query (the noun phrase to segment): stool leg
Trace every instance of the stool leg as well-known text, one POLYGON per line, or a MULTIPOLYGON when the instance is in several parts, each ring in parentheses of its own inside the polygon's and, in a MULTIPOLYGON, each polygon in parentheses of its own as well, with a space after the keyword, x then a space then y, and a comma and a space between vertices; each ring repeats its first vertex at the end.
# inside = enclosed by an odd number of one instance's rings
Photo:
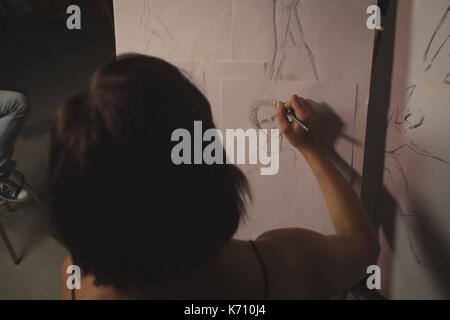
POLYGON ((29 184, 25 182, 24 185, 24 186, 26 189, 35 200, 41 205, 42 205, 42 201, 41 200, 30 186, 29 184))
POLYGON ((5 202, 1 203, 7 210, 9 212, 13 212, 14 210, 13 206, 12 208, 11 206, 7 201, 3 201, 5 202))
POLYGON ((20 259, 18 258, 10 241, 2 224, 0 220, 0 235, 4 242, 12 259, 15 264, 16 265, 18 265, 20 263, 20 259))

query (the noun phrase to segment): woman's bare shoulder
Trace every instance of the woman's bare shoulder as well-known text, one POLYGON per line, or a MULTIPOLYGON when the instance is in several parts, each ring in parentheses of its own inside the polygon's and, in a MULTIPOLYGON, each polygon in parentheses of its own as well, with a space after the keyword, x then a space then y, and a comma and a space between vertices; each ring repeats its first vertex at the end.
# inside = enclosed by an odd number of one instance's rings
MULTIPOLYGON (((130 297, 125 296, 119 293, 117 290, 110 286, 96 286, 94 277, 90 275, 81 275, 81 288, 75 290, 75 298, 78 300, 101 300, 130 299, 130 297)), ((72 257, 68 255, 64 260, 61 265, 60 272, 60 279, 62 298, 64 300, 72 300, 72 290, 67 287, 67 281, 71 275, 72 270, 67 269, 71 266, 74 265, 72 257)))
POLYGON ((67 272, 69 266, 73 265, 73 261, 71 256, 67 256, 61 264, 60 271, 60 276, 61 296, 62 300, 71 300, 72 296, 71 295, 71 291, 67 286, 67 280, 70 275, 67 272))
POLYGON ((323 236, 306 229, 293 228, 291 229, 281 229, 269 231, 258 237, 255 242, 265 263, 269 279, 270 297, 274 299, 299 299, 310 298, 310 291, 312 284, 310 280, 310 276, 314 269, 314 262, 312 258, 314 249, 318 238, 323 236))

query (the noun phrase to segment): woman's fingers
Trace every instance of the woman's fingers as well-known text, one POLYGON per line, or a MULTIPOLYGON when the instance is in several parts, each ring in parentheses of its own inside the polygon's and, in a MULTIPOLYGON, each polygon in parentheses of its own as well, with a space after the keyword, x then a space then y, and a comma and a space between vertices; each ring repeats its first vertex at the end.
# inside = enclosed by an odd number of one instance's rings
POLYGON ((286 133, 290 128, 291 124, 288 118, 287 114, 287 110, 284 108, 283 103, 282 103, 278 101, 277 104, 277 116, 280 127, 281 132, 286 133))
POLYGON ((277 116, 281 130, 288 140, 294 147, 299 148, 315 146, 315 132, 317 128, 317 120, 318 114, 311 104, 306 100, 295 95, 286 103, 278 103, 277 110, 277 116), (307 131, 295 121, 291 121, 289 114, 293 109, 295 115, 299 120, 307 123, 311 130, 308 135, 307 131))
POLYGON ((304 99, 305 103, 305 105, 311 113, 313 115, 317 115, 317 111, 313 105, 312 101, 308 99, 304 99))
POLYGON ((291 97, 291 98, 285 105, 286 108, 292 108, 295 112, 296 115, 300 120, 305 121, 309 120, 309 115, 310 117, 311 112, 307 105, 308 103, 304 99, 299 97, 295 95, 291 97))

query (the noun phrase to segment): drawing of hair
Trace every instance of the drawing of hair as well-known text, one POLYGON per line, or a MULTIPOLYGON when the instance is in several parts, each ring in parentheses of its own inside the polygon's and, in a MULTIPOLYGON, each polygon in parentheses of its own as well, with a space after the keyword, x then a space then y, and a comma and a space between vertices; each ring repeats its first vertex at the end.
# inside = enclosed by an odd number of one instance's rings
POLYGON ((275 100, 263 99, 256 99, 258 100, 254 100, 250 106, 249 117, 249 119, 252 125, 257 129, 264 129, 266 122, 275 121, 276 121, 276 107, 274 103, 275 100), (264 108, 272 108, 273 110, 273 115, 269 118, 271 119, 261 119, 260 111, 264 108))

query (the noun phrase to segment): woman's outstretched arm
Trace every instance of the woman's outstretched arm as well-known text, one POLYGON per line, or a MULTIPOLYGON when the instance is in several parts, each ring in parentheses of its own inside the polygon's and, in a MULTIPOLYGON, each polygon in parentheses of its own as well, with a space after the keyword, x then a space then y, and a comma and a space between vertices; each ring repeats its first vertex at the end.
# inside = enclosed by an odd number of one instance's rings
POLYGON ((304 99, 294 96, 284 105, 278 105, 278 118, 282 132, 293 146, 301 152, 312 170, 319 184, 327 205, 331 219, 336 231, 336 235, 326 236, 309 230, 299 229, 286 229, 270 231, 260 236, 257 240, 265 253, 265 259, 269 260, 268 264, 274 273, 273 277, 279 277, 278 282, 286 285, 273 284, 275 292, 289 292, 290 297, 316 297, 320 298, 329 297, 342 291, 357 283, 364 276, 368 266, 376 263, 379 252, 379 246, 376 232, 361 202, 350 185, 333 164, 326 153, 321 148, 316 138, 317 136, 319 117, 316 110, 304 99), (309 125, 312 130, 309 134, 295 122, 289 122, 286 112, 287 108, 292 108, 298 118, 309 125), (283 279, 283 274, 292 280, 283 279))

